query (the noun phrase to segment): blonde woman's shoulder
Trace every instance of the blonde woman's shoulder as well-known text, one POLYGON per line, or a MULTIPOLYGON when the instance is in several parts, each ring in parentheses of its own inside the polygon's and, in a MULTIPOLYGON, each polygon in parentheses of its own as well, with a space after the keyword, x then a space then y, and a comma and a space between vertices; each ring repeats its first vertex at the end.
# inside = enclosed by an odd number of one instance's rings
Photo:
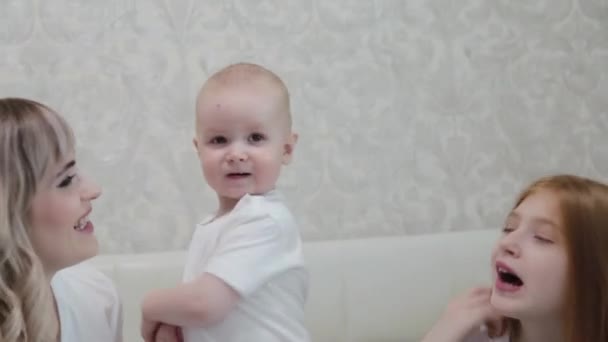
POLYGON ((116 289, 111 279, 103 273, 86 262, 78 264, 59 271, 52 280, 52 284, 55 285, 76 289, 80 289, 97 293, 101 296, 110 297, 107 299, 113 299, 117 297, 116 289))
POLYGON ((59 271, 52 280, 51 284, 62 318, 62 331, 66 333, 64 341, 103 341, 122 342, 122 305, 115 286, 110 278, 86 262, 59 271))

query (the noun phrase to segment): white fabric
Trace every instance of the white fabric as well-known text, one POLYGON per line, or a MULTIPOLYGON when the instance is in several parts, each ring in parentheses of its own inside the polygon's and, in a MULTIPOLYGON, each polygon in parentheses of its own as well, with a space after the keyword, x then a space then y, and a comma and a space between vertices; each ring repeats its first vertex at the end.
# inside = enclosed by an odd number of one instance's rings
POLYGON ((111 280, 104 274, 89 265, 81 264, 59 271, 52 279, 51 286, 57 302, 60 324, 62 342, 122 342, 122 311, 119 296, 111 280))
POLYGON ((240 294, 241 298, 236 308, 220 323, 207 328, 184 328, 185 342, 290 341, 309 341, 308 333, 304 325, 304 310, 308 286, 308 274, 305 268, 301 248, 301 242, 297 226, 291 214, 276 191, 267 194, 256 196, 247 195, 242 198, 231 212, 212 221, 205 222, 197 226, 188 253, 183 280, 189 282, 205 273, 209 273, 223 280, 240 294))
MULTIPOLYGON (((501 232, 497 229, 434 234, 333 241, 308 241, 303 244, 304 259, 310 274, 310 288, 306 309, 306 323, 313 342, 402 342, 419 341, 440 316, 450 299, 473 286, 491 283, 490 257, 492 249, 501 232)), ((123 302, 125 317, 125 342, 140 342, 139 329, 141 314, 141 301, 144 294, 155 288, 173 286, 181 280, 186 258, 185 250, 159 253, 111 255, 99 255, 94 261, 97 267, 105 272, 114 280, 123 302)))

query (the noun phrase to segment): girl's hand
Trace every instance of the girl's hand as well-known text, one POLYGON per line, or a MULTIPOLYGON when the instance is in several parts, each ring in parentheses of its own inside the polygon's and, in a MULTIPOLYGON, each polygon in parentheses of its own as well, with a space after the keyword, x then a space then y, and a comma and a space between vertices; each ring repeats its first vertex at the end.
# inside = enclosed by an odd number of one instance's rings
POLYGON ((479 331, 480 327, 485 324, 490 326, 496 330, 500 330, 500 323, 503 319, 490 304, 491 293, 492 289, 487 287, 479 287, 468 291, 467 293, 455 298, 449 303, 442 316, 425 337, 422 342, 460 342, 464 341, 466 337, 475 331, 479 331))

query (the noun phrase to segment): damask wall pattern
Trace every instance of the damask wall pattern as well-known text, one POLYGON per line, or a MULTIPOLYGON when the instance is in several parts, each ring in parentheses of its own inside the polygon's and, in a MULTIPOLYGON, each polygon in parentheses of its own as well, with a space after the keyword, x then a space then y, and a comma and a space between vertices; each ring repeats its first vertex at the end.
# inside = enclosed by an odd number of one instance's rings
POLYGON ((518 191, 533 178, 550 173, 569 172, 608 181, 608 3, 600 0, 357 0, 353 1, 289 0, 278 1, 112 0, 0 0, 0 96, 30 97, 51 105, 68 118, 78 139, 78 162, 83 170, 105 188, 96 204, 93 216, 103 253, 144 252, 186 248, 195 223, 215 208, 215 197, 203 182, 192 144, 194 95, 206 77, 223 66, 240 60, 261 63, 283 76, 291 91, 295 129, 301 134, 294 163, 285 169, 280 183, 307 241, 499 228, 518 191))

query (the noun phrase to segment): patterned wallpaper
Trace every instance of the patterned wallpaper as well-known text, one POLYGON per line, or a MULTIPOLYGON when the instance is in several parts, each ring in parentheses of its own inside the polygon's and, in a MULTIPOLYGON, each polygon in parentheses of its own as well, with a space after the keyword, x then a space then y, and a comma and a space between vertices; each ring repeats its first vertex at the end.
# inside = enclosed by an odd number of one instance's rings
POLYGON ((570 172, 608 180, 608 2, 599 0, 358 0, 354 1, 290 0, 214 0, 206 1, 184 0, 0 0, 0 96, 27 96, 51 105, 67 117, 77 133, 79 164, 104 187, 104 195, 96 202, 94 216, 103 252, 141 252, 185 248, 196 222, 215 208, 215 198, 203 182, 192 144, 194 95, 206 77, 220 67, 239 60, 260 63, 282 75, 291 90, 295 127, 301 135, 295 162, 284 171, 280 184, 300 222, 305 240, 334 239, 386 235, 419 234, 483 228, 498 229, 517 192, 534 177, 555 172, 570 172))

